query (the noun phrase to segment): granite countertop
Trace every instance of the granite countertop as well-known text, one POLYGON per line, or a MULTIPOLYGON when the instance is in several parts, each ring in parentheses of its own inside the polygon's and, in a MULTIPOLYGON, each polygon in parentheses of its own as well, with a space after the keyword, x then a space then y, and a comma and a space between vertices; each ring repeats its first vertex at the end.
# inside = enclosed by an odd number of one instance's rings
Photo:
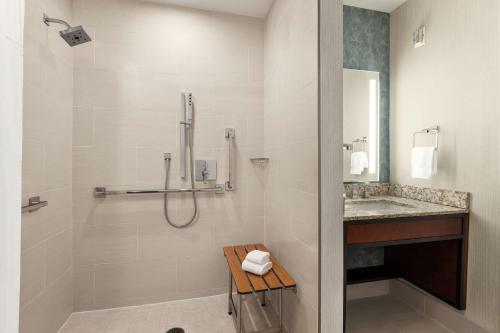
POLYGON ((344 221, 356 221, 387 218, 409 217, 426 216, 464 214, 470 211, 465 208, 460 208, 413 199, 395 196, 384 195, 382 196, 375 196, 365 199, 346 199, 346 207, 344 215, 344 221), (361 208, 355 206, 360 203, 366 206, 361 208), (393 203, 390 207, 381 207, 393 203))

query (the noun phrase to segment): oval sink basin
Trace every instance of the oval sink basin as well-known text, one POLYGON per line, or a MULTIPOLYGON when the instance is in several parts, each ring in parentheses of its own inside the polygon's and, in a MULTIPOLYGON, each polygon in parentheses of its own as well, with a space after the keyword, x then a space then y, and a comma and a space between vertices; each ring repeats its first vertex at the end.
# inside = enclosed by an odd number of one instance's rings
POLYGON ((345 205, 346 210, 374 211, 396 211, 407 210, 417 208, 410 205, 395 202, 387 200, 367 200, 365 201, 358 201, 346 202, 346 207, 345 205))

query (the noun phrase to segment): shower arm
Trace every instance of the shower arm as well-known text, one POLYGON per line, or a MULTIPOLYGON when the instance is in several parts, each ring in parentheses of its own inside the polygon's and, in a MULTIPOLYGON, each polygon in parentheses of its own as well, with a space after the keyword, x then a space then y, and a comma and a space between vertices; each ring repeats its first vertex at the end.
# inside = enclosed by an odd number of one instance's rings
POLYGON ((50 23, 55 23, 59 24, 64 25, 69 29, 71 28, 71 24, 70 26, 66 21, 58 19, 51 18, 44 14, 43 17, 43 22, 48 26, 50 26, 50 23))

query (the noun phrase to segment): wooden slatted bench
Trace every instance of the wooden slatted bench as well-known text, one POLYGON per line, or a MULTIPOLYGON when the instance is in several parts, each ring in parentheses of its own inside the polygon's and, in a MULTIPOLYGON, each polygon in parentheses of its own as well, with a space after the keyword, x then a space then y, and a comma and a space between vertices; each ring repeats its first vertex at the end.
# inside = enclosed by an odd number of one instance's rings
POLYGON ((270 259, 273 265, 272 269, 262 277, 242 270, 242 263, 249 251, 258 250, 269 252, 265 246, 261 244, 251 244, 249 245, 241 245, 224 247, 223 249, 229 268, 229 279, 228 314, 234 316, 237 333, 243 332, 243 321, 242 302, 243 296, 252 294, 256 296, 261 294, 262 306, 266 306, 266 292, 270 292, 275 290, 279 292, 278 302, 279 316, 279 327, 274 330, 266 330, 266 332, 283 332, 283 290, 289 290, 296 291, 296 282, 288 273, 282 265, 278 262, 274 256, 270 255, 270 259), (236 307, 233 297, 233 280, 236 289, 238 300, 238 307, 236 307))

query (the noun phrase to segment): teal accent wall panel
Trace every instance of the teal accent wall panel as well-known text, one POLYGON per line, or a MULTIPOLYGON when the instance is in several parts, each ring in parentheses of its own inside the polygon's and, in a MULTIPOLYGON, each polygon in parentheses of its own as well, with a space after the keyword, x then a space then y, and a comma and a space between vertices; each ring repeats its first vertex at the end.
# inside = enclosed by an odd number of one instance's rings
POLYGON ((390 172, 390 151, 389 124, 390 100, 390 15, 386 13, 348 6, 344 6, 344 68, 360 70, 376 71, 380 73, 380 180, 382 182, 389 182, 390 172))

